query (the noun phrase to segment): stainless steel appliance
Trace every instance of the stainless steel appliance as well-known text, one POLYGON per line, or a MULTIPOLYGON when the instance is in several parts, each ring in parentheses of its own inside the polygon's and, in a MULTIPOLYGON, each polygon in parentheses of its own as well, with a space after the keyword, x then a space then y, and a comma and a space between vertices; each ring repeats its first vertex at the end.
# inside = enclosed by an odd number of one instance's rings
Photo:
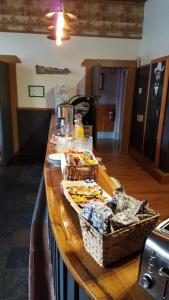
POLYGON ((141 286, 157 300, 169 300, 169 218, 158 225, 152 232, 147 239, 145 245, 140 265, 139 280, 139 285, 141 286))
POLYGON ((58 104, 57 111, 57 119, 59 124, 61 120, 64 120, 65 125, 67 126, 68 124, 72 124, 73 122, 73 116, 74 108, 71 104, 67 103, 63 103, 59 105, 58 104))

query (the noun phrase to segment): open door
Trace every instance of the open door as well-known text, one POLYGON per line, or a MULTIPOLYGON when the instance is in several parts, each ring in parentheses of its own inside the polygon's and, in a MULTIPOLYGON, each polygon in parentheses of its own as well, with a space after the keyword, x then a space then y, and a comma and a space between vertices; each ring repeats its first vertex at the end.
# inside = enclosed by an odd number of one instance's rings
POLYGON ((14 153, 13 140, 12 125, 11 104, 10 97, 9 76, 9 67, 8 63, 2 62, 0 60, 0 124, 0 131, 1 129, 0 135, 1 143, 0 147, 1 153, 1 164, 5 164, 13 157, 14 153))
POLYGON ((99 89, 100 91, 100 87, 101 81, 100 83, 101 78, 100 75, 101 71, 101 67, 100 64, 97 64, 92 67, 92 96, 96 97, 95 98, 95 126, 93 128, 93 142, 95 149, 97 146, 97 127, 98 121, 97 119, 98 115, 97 108, 99 101, 100 96, 99 89))

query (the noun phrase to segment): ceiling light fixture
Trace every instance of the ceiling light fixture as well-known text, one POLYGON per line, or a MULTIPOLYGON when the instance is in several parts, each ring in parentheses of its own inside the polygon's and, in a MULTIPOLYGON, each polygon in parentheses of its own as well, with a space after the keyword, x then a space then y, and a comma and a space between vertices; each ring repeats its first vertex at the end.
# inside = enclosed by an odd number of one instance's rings
POLYGON ((56 11, 47 13, 46 16, 51 22, 52 24, 48 26, 49 36, 48 34, 47 38, 52 40, 56 40, 56 45, 59 46, 62 44, 62 41, 70 39, 70 34, 72 33, 72 29, 69 25, 70 22, 78 20, 76 19, 78 18, 74 15, 73 14, 64 12, 62 0, 61 1, 57 0, 59 1, 56 1, 56 7, 57 7, 56 11))

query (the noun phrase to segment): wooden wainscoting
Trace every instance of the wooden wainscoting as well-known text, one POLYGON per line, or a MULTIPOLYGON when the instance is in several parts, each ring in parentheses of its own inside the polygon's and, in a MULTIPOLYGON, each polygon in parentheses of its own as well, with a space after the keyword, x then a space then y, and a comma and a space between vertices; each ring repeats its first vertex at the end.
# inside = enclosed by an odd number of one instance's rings
POLYGON ((19 155, 34 156, 34 155, 44 157, 45 155, 48 136, 49 127, 51 116, 53 109, 29 108, 18 108, 18 118, 19 140, 19 144, 20 146, 19 151, 19 155))

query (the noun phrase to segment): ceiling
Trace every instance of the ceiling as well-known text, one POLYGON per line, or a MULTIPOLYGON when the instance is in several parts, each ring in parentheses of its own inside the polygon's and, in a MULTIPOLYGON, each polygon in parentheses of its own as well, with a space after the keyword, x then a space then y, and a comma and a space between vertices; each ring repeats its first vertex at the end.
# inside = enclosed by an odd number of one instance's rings
MULTIPOLYGON (((72 35, 79 36, 113 37, 141 39, 142 35, 142 28, 144 13, 144 4, 146 0, 122 0, 124 1, 116 0, 94 0, 96 1, 88 0, 64 0, 63 4, 65 12, 70 12, 77 16, 77 21, 70 25, 73 29, 72 35)), ((0 7, 0 31, 7 32, 41 33, 47 33, 47 28, 50 22, 44 17, 47 12, 55 10, 56 0, 1 0, 0 7)))

